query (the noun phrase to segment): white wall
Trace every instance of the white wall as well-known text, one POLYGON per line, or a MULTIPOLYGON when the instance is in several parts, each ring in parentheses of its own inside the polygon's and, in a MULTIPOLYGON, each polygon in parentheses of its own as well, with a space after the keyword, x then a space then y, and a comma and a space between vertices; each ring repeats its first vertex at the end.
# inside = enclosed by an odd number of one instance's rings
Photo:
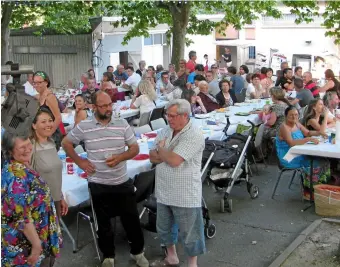
POLYGON ((189 60, 188 55, 191 50, 192 50, 196 51, 197 55, 197 63, 202 63, 203 58, 204 54, 207 54, 210 61, 214 61, 216 57, 216 45, 213 43, 215 42, 213 33, 209 34, 211 35, 187 35, 187 39, 188 38, 192 39, 194 43, 187 47, 185 47, 184 58, 184 59, 189 60))
MULTIPOLYGON (((111 64, 110 59, 110 54, 113 53, 117 53, 125 51, 132 52, 134 53, 142 50, 142 39, 141 37, 137 37, 133 38, 129 41, 127 45, 122 45, 123 37, 124 39, 124 34, 116 34, 114 35, 106 34, 104 39, 102 41, 102 47, 98 49, 96 55, 102 58, 103 62, 102 66, 98 67, 97 75, 102 76, 102 73, 106 71, 106 67, 111 64)), ((121 62, 116 62, 115 65, 119 64, 121 62)), ((116 70, 116 66, 114 66, 115 68, 116 70)))
POLYGON ((274 48, 279 49, 279 52, 285 54, 288 58, 288 62, 290 63, 292 59, 292 54, 320 54, 327 51, 331 53, 336 53, 336 47, 334 44, 332 39, 328 37, 325 37, 325 29, 321 28, 296 28, 258 28, 256 31, 257 51, 261 51, 269 53, 269 48, 274 48), (304 41, 311 41, 311 44, 308 44, 304 41))

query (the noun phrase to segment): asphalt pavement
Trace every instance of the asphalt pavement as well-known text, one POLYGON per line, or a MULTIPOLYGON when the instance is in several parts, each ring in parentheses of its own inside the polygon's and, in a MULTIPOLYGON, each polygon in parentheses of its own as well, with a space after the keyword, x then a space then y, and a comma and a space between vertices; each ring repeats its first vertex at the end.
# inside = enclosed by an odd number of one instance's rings
MULTIPOLYGON (((199 257, 199 267, 267 267, 302 231, 316 219, 320 217, 315 214, 313 207, 304 212, 300 211, 309 204, 301 201, 300 186, 297 178, 290 189, 288 189, 291 173, 283 175, 274 201, 270 198, 278 175, 278 169, 276 165, 266 167, 259 163, 259 173, 252 176, 252 182, 260 187, 260 193, 258 199, 251 199, 244 183, 235 186, 231 192, 231 197, 233 201, 233 213, 219 213, 222 194, 214 191, 211 185, 204 184, 204 197, 209 208, 210 214, 217 230, 216 236, 212 239, 206 241, 207 253, 199 257)), ((80 220, 79 249, 78 253, 73 253, 71 243, 68 237, 64 233, 64 246, 61 252, 61 256, 57 261, 54 267, 89 267, 100 266, 96 253, 89 224, 85 221, 80 220)), ((116 267, 125 267, 136 266, 129 256, 129 246, 123 229, 117 219, 116 236, 116 267)), ((159 240, 156 234, 145 231, 145 255, 151 261, 161 258, 163 254, 159 244, 159 240)), ((76 235, 76 210, 72 209, 64 220, 72 234, 76 235)), ((177 250, 181 261, 181 266, 186 266, 186 259, 180 244, 177 250)))

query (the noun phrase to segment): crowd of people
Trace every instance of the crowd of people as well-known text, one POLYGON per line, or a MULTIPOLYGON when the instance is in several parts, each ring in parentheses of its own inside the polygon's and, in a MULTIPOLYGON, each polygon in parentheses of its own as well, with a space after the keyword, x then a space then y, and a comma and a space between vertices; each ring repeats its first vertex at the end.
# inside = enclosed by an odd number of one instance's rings
MULTIPOLYGON (((156 165, 157 229, 161 242, 168 248, 165 260, 155 262, 150 266, 177 266, 179 262, 175 247, 178 235, 183 241, 189 267, 197 267, 197 257, 205 252, 201 203, 202 187, 200 176, 202 154, 204 149, 204 137, 190 121, 189 117, 195 114, 208 113, 220 108, 226 108, 247 100, 271 97, 273 104, 264 106, 263 111, 256 111, 265 125, 264 141, 262 149, 265 156, 270 154, 272 144, 276 145, 278 157, 282 165, 289 167, 310 167, 308 162, 302 155, 289 163, 282 158, 291 146, 312 142, 317 143, 316 135, 325 135, 326 128, 335 126, 335 110, 339 108, 340 86, 331 69, 325 72, 327 83, 322 87, 318 87, 310 72, 297 67, 292 71, 287 62, 283 62, 275 84, 272 68, 263 68, 250 73, 246 64, 237 68, 232 65, 230 51, 226 51, 224 58, 227 64, 227 71, 220 73, 218 64, 205 64, 197 64, 196 51, 190 51, 188 61, 181 59, 177 73, 172 63, 166 69, 161 65, 147 67, 145 60, 140 61, 137 71, 132 64, 114 66, 108 66, 98 84, 94 70, 90 69, 81 76, 80 93, 75 98, 75 123, 67 134, 62 121, 62 113, 67 111, 50 89, 51 83, 47 73, 40 71, 28 76, 24 91, 38 100, 40 108, 32 124, 32 129, 23 136, 5 132, 2 138, 2 148, 4 159, 2 170, 2 266, 30 266, 36 264, 43 266, 52 266, 61 246, 59 219, 69 211, 62 193, 62 165, 57 152, 61 146, 73 161, 88 174, 89 187, 98 223, 98 245, 104 257, 102 267, 114 266, 115 251, 114 236, 110 223, 111 217, 120 216, 131 248, 130 253, 138 266, 145 267, 150 265, 144 254, 144 239, 139 219, 133 182, 127 175, 126 161, 133 158, 140 152, 132 125, 139 122, 130 123, 120 118, 113 118, 113 102, 131 97, 130 109, 140 109, 140 115, 156 108, 156 99, 161 98, 170 101, 165 112, 169 126, 158 135, 150 152, 150 161, 156 165), (73 147, 83 143, 87 153, 87 159, 80 157, 73 147), (324 94, 323 100, 319 94, 324 94)), ((316 182, 328 182, 330 177, 330 163, 320 160, 315 165, 316 182)), ((305 187, 309 187, 309 180, 305 179, 305 187)))

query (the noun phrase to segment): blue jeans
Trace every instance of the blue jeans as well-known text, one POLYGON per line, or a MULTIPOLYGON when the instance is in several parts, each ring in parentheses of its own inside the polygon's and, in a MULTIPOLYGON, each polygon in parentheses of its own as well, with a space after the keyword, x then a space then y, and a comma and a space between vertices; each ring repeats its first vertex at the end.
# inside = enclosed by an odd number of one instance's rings
POLYGON ((177 235, 179 239, 183 244, 186 254, 191 257, 197 256, 205 253, 204 223, 203 222, 202 208, 186 208, 182 207, 168 206, 157 202, 157 231, 159 235, 161 243, 168 247, 177 244, 177 235))

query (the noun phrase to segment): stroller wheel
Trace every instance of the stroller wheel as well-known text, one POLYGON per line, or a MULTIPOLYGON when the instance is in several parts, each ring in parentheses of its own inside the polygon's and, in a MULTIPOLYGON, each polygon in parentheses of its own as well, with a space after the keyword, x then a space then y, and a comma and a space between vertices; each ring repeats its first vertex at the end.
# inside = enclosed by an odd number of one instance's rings
POLYGON ((210 224, 210 225, 204 228, 204 231, 206 238, 211 239, 215 236, 216 232, 216 226, 214 224, 210 224))
POLYGON ((255 185, 252 185, 249 190, 249 193, 252 199, 254 199, 258 197, 259 193, 259 187, 255 185))

